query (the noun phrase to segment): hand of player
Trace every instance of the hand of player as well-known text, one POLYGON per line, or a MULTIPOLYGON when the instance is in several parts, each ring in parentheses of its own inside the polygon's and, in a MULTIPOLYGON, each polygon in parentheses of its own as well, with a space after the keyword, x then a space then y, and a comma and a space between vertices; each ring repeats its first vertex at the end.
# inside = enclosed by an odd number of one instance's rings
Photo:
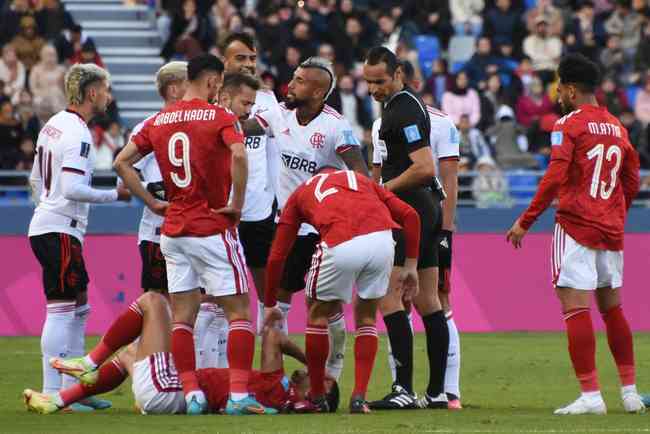
POLYGON ((216 210, 213 209, 212 212, 225 215, 229 217, 233 220, 235 224, 238 224, 241 218, 241 209, 237 208, 234 207, 230 205, 216 210))
POLYGON ((409 301, 416 297, 419 291, 417 267, 417 260, 407 258, 405 264, 400 273, 398 280, 403 292, 403 298, 408 301, 409 301))
POLYGON ((130 192, 123 183, 119 183, 116 188, 117 192, 117 200, 120 201, 128 202, 130 201, 132 196, 130 192))
POLYGON ((520 248, 522 245, 522 241, 528 230, 523 229, 520 225, 517 219, 506 235, 506 241, 511 242, 516 249, 520 248))
POLYGON ((276 307, 269 308, 265 306, 264 313, 264 328, 269 327, 274 327, 275 323, 283 320, 283 315, 281 311, 276 307))
POLYGON ((169 207, 169 203, 161 201, 155 200, 156 201, 152 204, 148 206, 151 211, 157 215, 165 217, 164 216, 165 214, 168 207, 169 207))

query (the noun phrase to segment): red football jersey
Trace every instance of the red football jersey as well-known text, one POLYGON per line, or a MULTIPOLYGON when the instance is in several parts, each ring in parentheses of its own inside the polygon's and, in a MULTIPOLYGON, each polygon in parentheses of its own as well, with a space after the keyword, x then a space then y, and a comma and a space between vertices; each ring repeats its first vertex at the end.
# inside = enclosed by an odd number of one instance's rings
POLYGON ((585 105, 558 120, 551 135, 552 152, 549 166, 529 207, 520 219, 521 228, 528 229, 557 196, 558 201, 556 220, 572 238, 586 247, 604 250, 622 250, 625 219, 627 211, 640 186, 639 169, 639 159, 636 151, 630 143, 627 132, 620 122, 603 107, 585 105))
POLYGON ((361 235, 403 227, 406 241, 406 257, 417 258, 419 250, 420 230, 420 220, 416 211, 392 193, 386 190, 368 178, 348 170, 339 170, 332 168, 320 172, 299 186, 291 195, 282 211, 267 266, 267 287, 268 295, 265 299, 266 306, 275 306, 275 289, 279 283, 283 263, 302 223, 307 223, 315 227, 321 238, 330 248, 361 235))
POLYGON ((182 100, 166 108, 150 119, 133 139, 140 153, 145 155, 153 151, 160 168, 168 200, 170 205, 166 213, 162 229, 163 234, 170 237, 189 236, 208 236, 217 234, 234 225, 232 220, 225 216, 216 214, 210 209, 218 209, 227 205, 231 187, 231 156, 230 145, 244 142, 243 134, 235 115, 218 106, 213 105, 202 99, 182 100))
MULTIPOLYGON (((265 373, 259 371, 253 370, 250 377, 248 387, 251 394, 255 396, 256 400, 264 406, 280 410, 289 401, 290 391, 289 381, 282 370, 265 373)), ((219 412, 225 409, 229 395, 229 369, 206 368, 208 369, 200 369, 196 371, 200 389, 205 393, 211 412, 219 412)))

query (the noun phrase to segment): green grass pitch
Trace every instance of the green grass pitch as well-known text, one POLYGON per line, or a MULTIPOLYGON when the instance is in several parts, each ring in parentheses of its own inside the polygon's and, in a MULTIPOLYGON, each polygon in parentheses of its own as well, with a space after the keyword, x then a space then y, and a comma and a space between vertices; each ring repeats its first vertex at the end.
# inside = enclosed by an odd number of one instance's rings
MULTIPOLYGON (((206 433, 425 433, 429 432, 492 433, 625 433, 650 432, 650 415, 628 415, 623 413, 620 402, 617 375, 603 335, 598 336, 598 364, 604 395, 610 413, 605 416, 557 417, 551 411, 557 406, 566 404, 578 396, 578 388, 569 363, 564 334, 514 333, 509 334, 465 334, 461 335, 462 355, 461 391, 464 409, 458 412, 423 410, 391 412, 376 412, 371 415, 350 415, 347 411, 347 402, 353 378, 352 337, 348 340, 346 365, 342 380, 342 406, 336 415, 230 417, 214 415, 197 417, 177 416, 143 416, 135 414, 129 380, 117 391, 104 396, 113 402, 113 409, 89 414, 62 414, 43 416, 26 412, 20 397, 21 391, 27 387, 38 389, 41 383, 39 338, 0 338, 0 433, 82 433, 87 434, 206 433)), ((650 334, 636 334, 635 339, 637 362, 637 380, 640 390, 650 391, 650 334)), ((386 361, 385 342, 382 338, 369 393, 369 398, 379 398, 389 389, 390 377, 386 361)), ((425 389, 427 376, 425 343, 422 335, 416 337, 416 382, 419 394, 425 389)), ((302 336, 294 336, 295 341, 304 344, 302 336)), ((291 370, 296 364, 289 364, 291 370)))

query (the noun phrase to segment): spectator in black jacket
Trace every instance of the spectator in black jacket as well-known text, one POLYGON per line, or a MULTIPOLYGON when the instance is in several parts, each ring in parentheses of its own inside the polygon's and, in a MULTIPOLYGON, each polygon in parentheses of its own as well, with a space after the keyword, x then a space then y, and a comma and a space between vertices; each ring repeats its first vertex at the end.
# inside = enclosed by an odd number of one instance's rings
POLYGON ((454 32, 451 22, 451 15, 449 5, 449 0, 410 0, 407 10, 408 14, 414 18, 420 32, 427 34, 433 34, 439 38, 443 47, 447 47, 450 39, 454 32))
POLYGON ((210 23, 209 19, 204 15, 202 16, 197 13, 197 8, 195 0, 184 0, 182 13, 174 15, 172 20, 170 37, 163 47, 160 55, 166 59, 170 59, 173 57, 178 57, 191 58, 208 50, 216 42, 216 34, 210 23))
POLYGON ((464 70, 468 75, 470 82, 470 86, 479 89, 485 88, 485 82, 489 74, 497 73, 499 69, 499 59, 492 54, 492 47, 490 39, 484 36, 478 39, 476 51, 471 58, 465 65, 464 70))
POLYGON ((59 36, 64 29, 71 29, 75 23, 71 14, 65 10, 63 5, 60 2, 60 0, 44 0, 42 9, 36 13, 36 19, 39 32, 46 40, 53 40, 59 36))
POLYGON ((515 9, 512 5, 510 0, 496 0, 496 6, 487 11, 484 22, 484 34, 492 39, 492 42, 498 45, 505 42, 513 45, 513 47, 520 47, 525 31, 523 23, 521 11, 515 9))

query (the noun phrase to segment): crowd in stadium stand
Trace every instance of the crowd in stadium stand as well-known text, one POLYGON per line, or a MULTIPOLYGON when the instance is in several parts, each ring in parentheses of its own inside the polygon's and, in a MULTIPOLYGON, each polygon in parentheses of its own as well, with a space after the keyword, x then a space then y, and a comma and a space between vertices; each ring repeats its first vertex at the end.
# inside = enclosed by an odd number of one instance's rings
MULTIPOLYGON (((461 136, 461 169, 487 172, 516 169, 544 169, 548 163, 551 126, 559 118, 554 71, 562 54, 578 51, 601 64, 604 75, 597 99, 622 120, 640 154, 642 169, 650 168, 650 1, 646 0, 433 0, 127 0, 151 6, 162 42, 161 55, 165 60, 189 58, 200 52, 218 53, 218 41, 225 33, 244 30, 258 35, 262 78, 281 100, 296 66, 308 56, 319 55, 334 61, 339 84, 328 102, 352 122, 364 144, 370 141, 370 125, 381 109, 369 98, 360 72, 366 50, 381 43, 415 65, 424 101, 447 112, 458 125, 461 136), (463 52, 473 53, 467 60, 458 55, 463 52)), ((66 66, 76 62, 102 62, 95 45, 58 0, 4 0, 0 21, 2 53, 0 76, 0 169, 29 168, 35 138, 41 123, 64 105, 61 82, 66 66)), ((97 147, 102 154, 97 163, 109 169, 111 156, 124 144, 124 132, 115 106, 108 117, 95 122, 97 147)))

